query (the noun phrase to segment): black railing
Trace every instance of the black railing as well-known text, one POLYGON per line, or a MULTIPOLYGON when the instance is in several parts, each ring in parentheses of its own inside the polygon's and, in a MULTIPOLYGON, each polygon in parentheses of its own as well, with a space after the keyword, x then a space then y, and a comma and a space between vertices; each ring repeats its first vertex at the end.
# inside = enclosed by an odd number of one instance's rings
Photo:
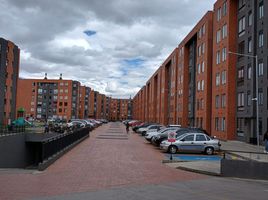
POLYGON ((25 131, 25 126, 10 126, 12 125, 2 126, 0 124, 0 136, 8 135, 16 133, 24 133, 25 131))
POLYGON ((81 128, 83 129, 79 129, 73 132, 62 134, 59 135, 45 140, 40 143, 41 146, 39 146, 39 159, 38 163, 41 163, 48 159, 54 155, 62 151, 67 147, 71 145, 82 138, 89 135, 89 128, 81 128))

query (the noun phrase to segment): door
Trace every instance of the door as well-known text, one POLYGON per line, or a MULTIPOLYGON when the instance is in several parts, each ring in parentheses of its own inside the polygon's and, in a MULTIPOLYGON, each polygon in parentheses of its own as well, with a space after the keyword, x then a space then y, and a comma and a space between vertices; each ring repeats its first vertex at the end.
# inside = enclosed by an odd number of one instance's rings
POLYGON ((187 135, 184 137, 180 139, 178 147, 179 151, 186 152, 193 152, 194 150, 194 141, 195 137, 194 139, 195 134, 190 134, 188 135, 187 135))
POLYGON ((200 134, 196 134, 195 143, 194 141, 195 150, 198 152, 203 152, 205 148, 207 145, 207 140, 205 136, 206 135, 200 134))

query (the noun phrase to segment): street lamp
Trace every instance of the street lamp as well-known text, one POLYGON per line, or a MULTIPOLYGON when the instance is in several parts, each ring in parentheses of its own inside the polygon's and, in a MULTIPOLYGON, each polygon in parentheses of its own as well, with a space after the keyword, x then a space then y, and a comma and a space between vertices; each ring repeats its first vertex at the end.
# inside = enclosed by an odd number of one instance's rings
POLYGON ((251 100, 256 101, 256 128, 257 134, 256 132, 257 140, 257 144, 259 152, 260 150, 259 133, 259 110, 258 93, 259 95, 258 90, 258 56, 256 55, 243 54, 229 51, 228 53, 230 54, 234 54, 235 55, 247 57, 254 58, 255 60, 255 71, 256 75, 255 73, 256 83, 255 82, 256 86, 256 97, 251 100))

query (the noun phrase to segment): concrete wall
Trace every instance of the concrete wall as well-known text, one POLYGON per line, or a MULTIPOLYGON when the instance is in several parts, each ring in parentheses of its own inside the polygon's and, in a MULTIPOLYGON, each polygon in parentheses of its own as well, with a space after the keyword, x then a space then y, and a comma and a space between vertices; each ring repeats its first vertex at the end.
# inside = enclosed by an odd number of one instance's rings
POLYGON ((32 157, 31 159, 30 149, 26 146, 25 139, 25 134, 15 134, 17 135, 12 135, 8 136, 0 137, 0 168, 24 168, 30 165, 31 163, 32 157))
POLYGON ((221 162, 221 172, 222 176, 229 177, 249 178, 250 179, 261 179, 268 180, 268 175, 267 171, 268 167, 268 163, 259 162, 255 161, 248 161, 232 160, 222 159, 221 162))

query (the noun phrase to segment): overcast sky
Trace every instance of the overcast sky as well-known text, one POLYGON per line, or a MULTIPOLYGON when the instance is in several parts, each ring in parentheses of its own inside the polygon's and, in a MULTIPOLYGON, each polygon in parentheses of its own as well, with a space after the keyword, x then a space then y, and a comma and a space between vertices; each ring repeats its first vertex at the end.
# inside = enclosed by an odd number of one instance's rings
POLYGON ((46 72, 49 78, 58 78, 61 72, 64 79, 72 79, 77 80, 97 91, 115 98, 126 98, 133 97, 172 51, 207 11, 212 9, 214 0, 94 0, 0 0, 0 37, 10 40, 19 46, 21 51, 20 78, 43 78, 46 72))

